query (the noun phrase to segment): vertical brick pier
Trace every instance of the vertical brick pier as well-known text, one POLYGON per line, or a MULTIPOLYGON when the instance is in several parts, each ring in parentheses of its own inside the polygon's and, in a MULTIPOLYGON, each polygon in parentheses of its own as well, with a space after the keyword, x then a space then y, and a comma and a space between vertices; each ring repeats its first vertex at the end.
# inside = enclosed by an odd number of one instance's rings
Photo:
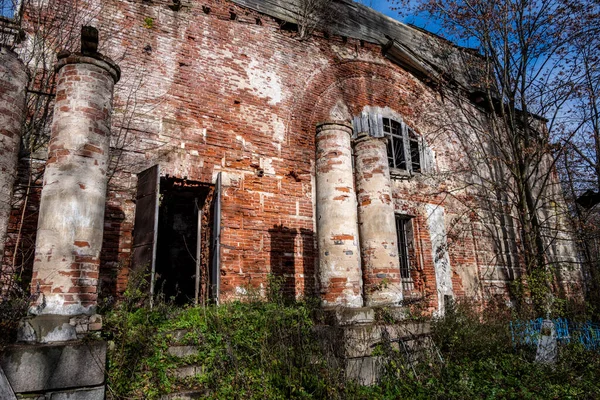
POLYGON ((357 221, 356 197, 352 164, 351 143, 352 126, 344 122, 335 121, 322 123, 317 126, 316 141, 316 160, 317 228, 320 286, 322 305, 327 306, 361 307, 363 303, 362 296, 362 275, 360 261, 359 239, 357 221))
POLYGON ((386 138, 371 137, 366 133, 361 133, 355 141, 354 145, 356 165, 356 178, 358 209, 358 215, 366 306, 398 305, 402 298, 402 286, 398 254, 396 225, 390 178, 390 173, 387 158, 386 138))
POLYGON ((20 145, 20 141, 25 111, 26 89, 29 78, 26 67, 19 59, 16 53, 4 46, 0 46, 0 259, 3 255, 9 218, 11 209, 11 201, 17 169, 17 162, 20 145))
MULTIPOLYGON (((34 314, 71 317, 94 314, 97 302, 97 288, 100 251, 102 247, 109 153, 110 121, 114 86, 120 76, 120 70, 113 61, 96 52, 94 42, 91 49, 84 47, 88 44, 84 29, 82 53, 61 53, 56 67, 58 74, 56 96, 48 155, 41 198, 33 274, 31 290, 38 298, 29 311, 34 314)), ((68 329, 56 329, 40 341, 68 340, 74 334, 68 329)))

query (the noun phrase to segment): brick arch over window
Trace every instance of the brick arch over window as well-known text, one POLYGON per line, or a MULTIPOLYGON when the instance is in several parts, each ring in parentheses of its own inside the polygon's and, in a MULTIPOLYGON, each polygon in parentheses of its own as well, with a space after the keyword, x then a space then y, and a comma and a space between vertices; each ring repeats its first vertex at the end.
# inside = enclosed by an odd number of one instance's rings
POLYGON ((426 86, 407 72, 393 66, 363 61, 345 61, 327 68, 314 75, 307 83, 290 112, 288 130, 300 130, 310 137, 314 136, 315 125, 320 122, 332 119, 332 110, 341 103, 347 108, 347 115, 346 122, 351 122, 352 116, 360 114, 365 106, 382 107, 389 107, 405 117, 409 122, 417 121, 424 112, 424 108, 433 100, 426 86))

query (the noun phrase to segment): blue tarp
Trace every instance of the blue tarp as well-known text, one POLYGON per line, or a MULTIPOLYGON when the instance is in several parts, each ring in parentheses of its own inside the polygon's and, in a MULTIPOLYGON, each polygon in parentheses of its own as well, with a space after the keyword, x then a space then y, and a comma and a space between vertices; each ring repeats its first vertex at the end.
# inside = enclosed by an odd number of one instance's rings
MULTIPOLYGON (((575 323, 562 318, 552 320, 556 330, 558 344, 567 344, 573 341, 577 341, 583 345, 587 350, 600 350, 600 325, 589 321, 582 323, 575 323)), ((541 335, 541 329, 543 318, 526 321, 511 321, 510 326, 513 345, 519 344, 536 346, 541 335)))

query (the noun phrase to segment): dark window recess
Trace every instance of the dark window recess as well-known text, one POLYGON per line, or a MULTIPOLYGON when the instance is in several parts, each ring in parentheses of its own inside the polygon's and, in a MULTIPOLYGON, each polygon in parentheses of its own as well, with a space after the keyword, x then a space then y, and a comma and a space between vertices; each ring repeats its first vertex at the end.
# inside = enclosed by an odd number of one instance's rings
POLYGON ((412 247, 412 224, 411 220, 408 216, 400 215, 396 215, 396 226, 398 250, 398 255, 400 263, 400 273, 404 290, 412 290, 414 287, 411 276, 410 259, 409 255, 412 247))
POLYGON ((412 129, 402 126, 402 124, 394 120, 387 118, 382 118, 384 135, 388 138, 387 147, 388 164, 391 168, 411 172, 421 172, 421 150, 418 137, 412 129))
POLYGON ((421 172, 420 152, 420 148, 418 140, 414 137, 410 137, 410 151, 412 171, 415 172, 421 172))

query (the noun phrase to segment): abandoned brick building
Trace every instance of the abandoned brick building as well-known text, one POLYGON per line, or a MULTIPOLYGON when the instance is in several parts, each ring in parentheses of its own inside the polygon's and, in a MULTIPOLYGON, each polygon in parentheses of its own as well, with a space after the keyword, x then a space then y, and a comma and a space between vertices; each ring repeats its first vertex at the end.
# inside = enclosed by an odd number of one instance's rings
MULTIPOLYGON (((96 52, 93 29, 87 29, 80 53, 78 41, 36 43, 44 28, 33 16, 34 9, 22 9, 4 20, 4 34, 19 37, 0 53, 0 116, 2 135, 2 209, 0 213, 5 273, 21 268, 37 298, 33 313, 69 316, 94 313, 98 296, 115 296, 124 291, 133 270, 148 271, 154 293, 161 291, 179 302, 239 300, 253 293, 264 295, 270 277, 278 277, 287 296, 319 295, 326 306, 363 307, 421 301, 430 312, 443 311, 446 300, 460 295, 480 299, 507 292, 510 282, 519 276, 518 228, 502 193, 490 200, 476 190, 493 159, 482 158, 481 170, 473 160, 482 156, 465 145, 464 137, 478 138, 490 111, 479 104, 481 78, 478 52, 455 45, 423 30, 403 24, 349 0, 333 0, 326 24, 300 19, 301 1, 202 0, 83 1, 76 18, 63 6, 53 17, 78 32, 82 24, 98 28, 100 41, 96 52), (22 128, 33 98, 52 97, 47 147, 29 149, 22 128), (58 75, 50 93, 36 88, 52 65, 58 75), (41 46, 49 53, 42 66, 34 51, 41 46)), ((564 235, 551 237, 551 262, 576 264, 576 251, 564 235)), ((548 210, 563 207, 559 188, 555 187, 548 210)), ((579 280, 577 270, 562 277, 567 286, 579 280)), ((545 219, 560 224, 559 216, 545 219)))

